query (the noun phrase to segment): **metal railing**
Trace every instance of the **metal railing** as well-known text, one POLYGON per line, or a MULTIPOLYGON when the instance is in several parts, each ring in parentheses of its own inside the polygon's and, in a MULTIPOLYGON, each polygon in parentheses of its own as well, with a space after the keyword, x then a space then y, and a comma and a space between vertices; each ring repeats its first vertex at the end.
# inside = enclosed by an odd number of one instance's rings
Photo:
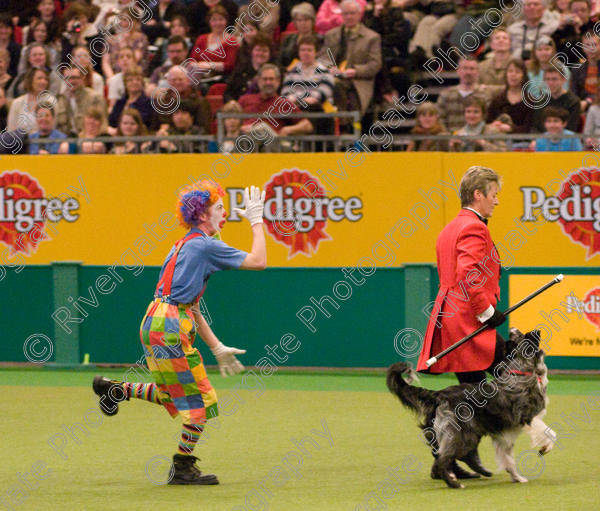
POLYGON ((295 152, 315 152, 319 150, 323 152, 339 152, 353 146, 356 141, 360 139, 361 125, 361 115, 359 111, 342 111, 329 113, 315 112, 302 112, 287 114, 277 114, 266 112, 262 114, 250 113, 231 113, 217 112, 217 139, 218 147, 221 148, 226 141, 236 142, 238 137, 229 137, 225 135, 224 119, 235 118, 243 120, 251 119, 262 120, 266 124, 264 118, 268 117, 274 120, 283 119, 299 120, 306 119, 313 119, 319 121, 333 120, 332 129, 339 132, 339 126, 335 123, 347 118, 351 123, 352 131, 348 133, 329 134, 325 135, 316 133, 304 135, 286 136, 277 135, 277 140, 269 143, 274 145, 274 148, 266 147, 265 151, 274 150, 280 152, 282 147, 291 149, 295 152))
MULTIPOLYGON (((342 116, 352 118, 354 126, 353 133, 334 135, 321 135, 317 134, 290 136, 278 136, 273 150, 284 152, 343 152, 351 146, 363 151, 366 146, 370 151, 404 151, 409 142, 426 140, 435 142, 455 140, 466 141, 480 140, 493 141, 502 141, 506 143, 506 151, 527 150, 532 140, 549 137, 543 134, 505 134, 461 136, 455 135, 395 135, 389 140, 377 140, 367 135, 361 135, 356 124, 356 116, 342 116)), ((136 136, 132 137, 116 136, 103 136, 95 138, 80 138, 76 137, 27 139, 23 141, 24 145, 33 144, 40 146, 56 143, 68 143, 70 154, 82 154, 81 147, 84 142, 102 142, 108 147, 129 142, 138 143, 141 153, 156 153, 165 152, 160 146, 161 141, 170 141, 181 149, 174 152, 193 153, 218 153, 226 141, 235 141, 236 137, 226 137, 222 131, 218 135, 136 136)), ((586 139, 591 137, 580 134, 560 135, 560 139, 586 139)), ((248 114, 227 114, 227 117, 240 116, 248 117, 248 114)), ((306 118, 306 114, 296 114, 298 118, 306 118)), ((28 154, 26 146, 20 154, 28 154)), ((257 118, 251 114, 248 118, 257 118)), ((293 118, 292 115, 283 117, 293 118)))

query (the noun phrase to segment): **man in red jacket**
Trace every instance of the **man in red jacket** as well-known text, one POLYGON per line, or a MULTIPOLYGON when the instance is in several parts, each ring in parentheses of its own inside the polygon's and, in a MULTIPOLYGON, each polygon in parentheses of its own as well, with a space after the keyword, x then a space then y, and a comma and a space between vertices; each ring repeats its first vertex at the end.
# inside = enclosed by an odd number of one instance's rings
MULTIPOLYGON (((437 264, 440 286, 429 320, 418 364, 416 370, 437 373, 454 372, 460 383, 479 383, 486 379, 485 371, 490 371, 505 357, 504 341, 494 329, 505 321, 505 315, 495 308, 499 297, 500 260, 486 224, 498 203, 497 195, 501 185, 500 176, 491 169, 479 166, 473 166, 467 170, 460 183, 459 188, 462 210, 441 232, 436 242, 437 264), (479 328, 483 323, 490 327, 427 369, 425 361, 479 328)), ((473 450, 463 460, 472 468, 485 475, 492 475, 481 464, 477 451, 473 450)), ((456 464, 452 468, 458 478, 480 477, 465 471, 456 464)))

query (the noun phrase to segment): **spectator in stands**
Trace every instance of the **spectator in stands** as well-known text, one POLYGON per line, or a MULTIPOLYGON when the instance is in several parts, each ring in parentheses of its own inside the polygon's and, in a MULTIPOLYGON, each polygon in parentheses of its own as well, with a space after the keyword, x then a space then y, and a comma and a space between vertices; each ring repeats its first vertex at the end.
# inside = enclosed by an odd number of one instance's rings
POLYGON ((51 103, 53 98, 48 95, 47 91, 49 83, 48 74, 45 70, 33 68, 26 72, 23 84, 26 93, 14 99, 10 105, 7 123, 7 130, 14 131, 18 129, 25 134, 32 132, 36 126, 34 111, 35 106, 39 104, 46 106, 51 103))
MULTIPOLYGON (((189 26, 185 17, 181 15, 175 15, 171 21, 169 38, 177 36, 184 39, 186 46, 187 54, 192 45, 192 42, 189 36, 189 26)), ((160 62, 165 63, 168 58, 167 50, 168 50, 168 38, 160 44, 160 62)))
MULTIPOLYGON (((316 37, 311 35, 301 37, 298 44, 300 61, 293 70, 287 73, 284 78, 281 94, 297 107, 302 110, 313 112, 319 112, 332 111, 334 90, 335 85, 333 76, 329 73, 327 67, 316 60, 318 41, 316 37)), ((329 119, 313 119, 314 132, 321 134, 333 134, 333 122, 329 119)))
POLYGON ((511 37, 513 54, 514 57, 527 61, 531 58, 532 52, 538 39, 543 36, 551 36, 558 27, 558 21, 546 8, 543 0, 523 0, 523 19, 515 22, 509 26, 508 31, 511 37))
MULTIPOLYGON (((486 38, 492 35, 494 29, 508 26, 513 22, 515 17, 519 17, 522 11, 518 9, 519 5, 512 4, 501 4, 502 12, 500 20, 496 18, 500 15, 493 12, 498 9, 498 0, 479 0, 475 1, 467 0, 457 0, 457 15, 459 18, 450 35, 445 39, 450 47, 454 47, 466 54, 473 52, 478 54, 480 49, 486 38), (473 32, 479 40, 480 48, 473 48, 474 41, 472 37, 463 37, 466 32, 473 32), (497 23, 501 23, 500 27, 497 23)), ((499 77, 501 83, 502 77, 501 73, 499 77)))
POLYGON ((14 98, 21 95, 25 92, 23 86, 23 82, 26 72, 30 69, 35 68, 45 70, 48 74, 50 82, 49 89, 55 94, 58 92, 60 79, 56 73, 52 72, 50 65, 50 57, 44 45, 40 43, 32 43, 29 48, 25 64, 25 71, 16 76, 12 82, 7 92, 9 98, 14 98))
POLYGON ((239 67, 241 63, 248 62, 251 58, 251 50, 254 39, 260 30, 260 22, 252 20, 244 20, 244 28, 238 25, 238 30, 243 36, 242 42, 239 46, 236 58, 235 68, 239 67))
POLYGON ((41 138, 58 139, 64 139, 68 137, 65 134, 55 128, 55 118, 53 109, 49 108, 44 108, 38 105, 35 110, 38 131, 29 134, 29 154, 35 155, 62 154, 68 154, 70 145, 66 142, 57 142, 39 143, 35 141, 41 138))
POLYGON ((341 4, 342 13, 344 22, 342 26, 335 28, 326 33, 324 47, 330 49, 338 68, 342 73, 336 79, 336 105, 343 110, 360 110, 363 115, 370 104, 374 91, 374 78, 382 66, 381 36, 360 22, 362 15, 362 6, 355 0, 343 0, 341 4))
POLYGON ((111 76, 106 82, 108 89, 108 107, 112 108, 119 99, 122 98, 125 93, 125 81, 122 77, 126 72, 136 68, 135 55, 132 48, 125 46, 119 49, 119 54, 117 60, 120 71, 111 76))
POLYGON ((591 4, 590 0, 573 0, 567 4, 568 6, 566 12, 559 13, 559 26, 552 36, 556 45, 558 51, 568 54, 569 60, 577 60, 579 57, 573 50, 578 42, 588 43, 585 33, 594 34, 594 22, 591 18, 591 4))
POLYGON ((507 133, 528 133, 531 131, 533 119, 533 109, 523 102, 523 91, 527 78, 527 71, 525 65, 521 59, 510 59, 506 68, 504 80, 505 89, 492 98, 488 112, 487 122, 489 123, 500 132, 507 133))
MULTIPOLYGON (((416 107, 416 125, 411 129, 411 134, 415 135, 426 136, 447 135, 449 134, 441 122, 438 109, 435 104, 429 101, 425 101, 416 107)), ((448 151, 448 140, 434 140, 427 138, 420 140, 411 140, 406 147, 406 151, 448 151)))
MULTIPOLYGON (((537 40, 533 54, 529 64, 528 80, 529 78, 528 90, 533 94, 539 95, 543 93, 544 85, 544 74, 545 70, 556 67, 550 61, 556 54, 556 47, 554 41, 549 36, 542 36, 537 40)), ((570 70, 566 67, 562 67, 563 72, 566 76, 564 91, 568 90, 571 76, 570 70)), ((557 61, 556 65, 561 65, 557 61)))
POLYGON ((138 110, 145 125, 150 131, 156 129, 156 112, 153 107, 150 98, 144 93, 144 87, 142 70, 138 67, 135 67, 124 73, 125 88, 126 90, 125 94, 116 102, 109 115, 109 134, 112 130, 110 128, 116 130, 121 114, 123 110, 132 108, 138 110))
POLYGON ((30 50, 32 45, 35 43, 42 44, 49 56, 49 68, 53 68, 58 65, 59 55, 57 50, 52 45, 48 35, 48 30, 45 22, 37 19, 34 19, 30 25, 30 30, 27 37, 24 40, 25 44, 21 50, 21 54, 18 68, 18 72, 21 73, 25 71, 30 50))
POLYGON ((581 151, 583 148, 581 142, 578 138, 561 138, 565 135, 574 135, 574 132, 566 129, 569 113, 562 108, 550 106, 544 109, 543 114, 546 138, 539 138, 531 143, 535 147, 535 151, 581 151))
POLYGON ((72 2, 62 16, 60 47, 61 62, 68 62, 67 54, 72 54, 73 48, 80 45, 88 47, 93 37, 86 35, 90 26, 89 19, 91 14, 89 8, 85 5, 78 2, 72 2))
POLYGON ((570 4, 571 0, 552 0, 549 4, 548 8, 550 13, 559 21, 562 17, 567 17, 570 13, 570 4))
POLYGON ((505 28, 498 28, 493 31, 489 38, 491 50, 487 57, 479 66, 480 82, 487 85, 505 85, 505 72, 511 57, 511 41, 510 36, 505 28))
MULTIPOLYGON (((500 133, 495 127, 490 124, 486 124, 485 120, 487 111, 486 101, 480 97, 475 96, 471 96, 464 102, 464 125, 452 134, 461 136, 496 135, 500 133)), ((506 151, 506 146, 505 142, 497 140, 489 140, 483 138, 479 139, 464 139, 466 140, 454 139, 450 140, 450 151, 472 152, 481 151, 506 151)))
MULTIPOLYGON (((147 130, 138 111, 131 108, 127 108, 122 112, 117 131, 116 136, 125 137, 143 136, 147 134, 147 130)), ((115 143, 113 147, 110 151, 111 154, 138 154, 142 152, 142 143, 135 141, 128 140, 124 142, 115 143)), ((147 146, 152 143, 148 142, 143 144, 147 146)))
POLYGON ((18 73, 18 67, 21 47, 13 40, 13 27, 11 17, 7 14, 0 13, 0 49, 5 49, 8 53, 10 58, 8 68, 8 73, 12 76, 16 76, 18 73))
POLYGON ((169 70, 173 66, 178 66, 184 62, 187 57, 188 49, 185 39, 180 36, 171 36, 168 41, 167 48, 167 60, 159 67, 154 70, 149 81, 149 87, 147 90, 147 94, 151 94, 152 90, 157 86, 162 88, 168 84, 166 76, 169 70))
POLYGON ((106 104, 104 98, 100 95, 96 93, 90 88, 84 86, 84 81, 82 73, 77 67, 73 67, 70 77, 68 79, 72 87, 66 89, 65 93, 57 97, 56 112, 57 126, 59 130, 65 133, 75 135, 81 131, 82 127, 84 114, 92 107, 100 108, 106 111, 106 104))
POLYGON ((586 44, 581 48, 585 57, 583 61, 580 62, 581 66, 572 70, 572 77, 570 87, 571 91, 581 99, 581 111, 585 112, 597 96, 600 89, 599 85, 600 71, 600 37, 596 34, 592 32, 589 37, 586 37, 586 44))
MULTIPOLYGON (((275 101, 279 100, 280 72, 276 65, 267 63, 262 66, 259 72, 258 78, 259 92, 241 95, 239 102, 245 113, 255 113, 261 116, 267 111, 273 110, 273 113, 282 113, 281 107, 274 107, 275 101)), ((313 127, 308 119, 292 119, 268 117, 257 125, 252 125, 258 119, 249 119, 244 122, 241 129, 242 133, 253 135, 258 141, 263 142, 265 146, 269 146, 275 136, 287 136, 307 134, 313 132, 313 127)), ((299 109, 289 102, 285 108, 286 112, 298 113, 299 109)), ((276 149, 275 143, 270 149, 276 149)))
MULTIPOLYGON (((94 70, 93 62, 96 60, 91 55, 89 49, 84 46, 76 46, 73 50, 73 60, 77 62, 79 66, 83 68, 87 72, 84 76, 84 86, 89 87, 98 94, 104 96, 105 91, 104 88, 105 84, 103 76, 94 70)), ((65 82, 61 80, 60 94, 64 93, 66 88, 68 87, 65 82)))
POLYGON ((237 17, 238 20, 246 20, 254 18, 256 19, 260 19, 259 30, 268 35, 272 40, 274 39, 275 31, 278 27, 279 21, 279 13, 280 11, 279 2, 267 2, 263 0, 259 2, 254 2, 252 9, 253 16, 249 11, 250 7, 250 3, 240 6, 237 17))
MULTIPOLYGON (((107 132, 107 120, 105 112, 101 109, 92 107, 86 111, 83 121, 83 127, 81 131, 78 135, 79 138, 98 138, 106 136, 107 132)), ((107 152, 107 147, 105 143, 100 141, 85 141, 80 144, 79 154, 103 154, 107 152)))
POLYGON ((231 74, 227 82, 227 87, 224 94, 225 102, 233 99, 237 99, 244 94, 258 92, 258 86, 256 78, 258 71, 264 63, 271 62, 272 56, 271 39, 267 34, 260 33, 255 36, 251 46, 251 57, 250 61, 242 62, 238 61, 238 63, 231 74))
MULTIPOLYGON (((313 6, 307 2, 303 2, 294 6, 291 11, 292 18, 297 31, 286 36, 281 43, 279 55, 279 64, 285 69, 289 70, 290 66, 292 67, 297 63, 298 55, 298 42, 301 37, 312 35, 316 35, 314 30, 315 26, 315 11, 313 6)), ((319 35, 317 40, 319 47, 322 43, 322 37, 319 35)))
MULTIPOLYGON (((167 74, 168 86, 174 90, 167 89, 167 93, 157 99, 161 105, 177 105, 180 100, 187 99, 192 101, 196 108, 195 121, 195 125, 202 127, 206 127, 210 125, 210 107, 206 100, 193 86, 187 74, 178 66, 173 66, 167 74)), ((160 120, 161 127, 165 124, 169 124, 170 121, 168 116, 162 116, 160 120)))
POLYGON ((154 44, 157 38, 165 38, 169 37, 171 22, 174 16, 182 12, 182 8, 177 0, 160 0, 153 4, 151 2, 152 17, 143 25, 142 30, 148 38, 150 43, 154 44))
POLYGON ((405 18, 400 8, 393 7, 392 0, 373 0, 372 4, 368 2, 363 21, 366 27, 376 32, 381 36, 382 52, 382 69, 376 74, 375 85, 375 95, 379 100, 386 95, 390 94, 390 98, 386 98, 389 102, 393 101, 391 97, 393 94, 400 95, 405 94, 411 84, 408 72, 409 63, 408 46, 411 34, 410 24, 405 18))
POLYGON ((220 81, 224 81, 233 69, 236 59, 238 46, 223 38, 223 33, 228 24, 227 12, 222 5, 217 5, 208 11, 208 19, 210 27, 210 32, 200 35, 197 39, 191 53, 191 57, 197 61, 196 67, 202 73, 199 78, 203 80, 213 78, 218 76, 220 81))
POLYGON ((137 67, 135 60, 134 50, 129 47, 123 47, 119 49, 118 58, 118 64, 120 71, 111 76, 107 81, 108 92, 107 95, 109 108, 113 107, 117 100, 121 98, 125 93, 124 73, 137 67))
POLYGON ((586 145, 590 146, 592 143, 592 139, 598 139, 600 136, 600 102, 599 104, 600 95, 596 94, 594 103, 590 106, 587 114, 584 128, 583 133, 586 137, 586 145))
POLYGON ((545 132, 543 111, 550 106, 560 107, 566 110, 569 114, 566 126, 567 129, 574 132, 578 132, 580 121, 580 99, 570 91, 565 92, 564 87, 566 80, 562 74, 556 69, 552 67, 544 72, 544 81, 548 86, 551 96, 547 106, 543 109, 538 109, 534 111, 533 127, 536 132, 545 132))
POLYGON ((4 89, 0 85, 0 131, 3 131, 7 127, 8 111, 6 96, 4 89))
MULTIPOLYGON (((316 23, 315 21, 316 31, 320 34, 324 34, 330 30, 339 27, 343 24, 343 17, 341 4, 341 0, 324 0, 321 4, 316 15, 316 23)), ((360 6, 362 12, 366 5, 366 0, 358 0, 357 2, 360 6)))
MULTIPOLYGON (((224 141, 220 149, 224 153, 228 153, 237 152, 236 144, 236 140, 241 134, 242 118, 225 117, 223 120, 225 131, 225 136, 230 139, 224 141)), ((236 100, 231 100, 222 107, 221 112, 226 113, 243 113, 243 110, 240 104, 236 100)))
POLYGON ((427 57, 432 57, 434 48, 439 47, 443 39, 451 33, 458 20, 455 11, 455 4, 454 0, 437 0, 434 2, 429 3, 429 13, 419 21, 414 35, 410 42, 409 49, 411 53, 416 52, 419 47, 427 57))
MULTIPOLYGON (((128 47, 133 50, 135 64, 146 70, 148 62, 148 55, 147 51, 149 43, 146 35, 141 30, 141 23, 137 18, 127 15, 127 18, 121 18, 119 27, 121 39, 113 38, 116 40, 110 42, 110 51, 102 57, 102 68, 104 76, 108 79, 120 71, 123 71, 118 63, 118 59, 121 48, 128 47), (131 28, 127 31, 126 24, 128 19, 131 20, 131 28)), ((125 8, 123 12, 129 12, 125 8)))
MULTIPOLYGON (((156 135, 165 136, 199 135, 205 133, 204 127, 200 127, 194 124, 194 119, 196 107, 192 101, 188 100, 183 100, 175 112, 171 115, 170 126, 163 125, 156 135)), ((163 140, 158 143, 158 150, 162 153, 197 153, 202 152, 202 145, 196 141, 175 141, 163 140)))
MULTIPOLYGON (((34 19, 38 19, 42 21, 46 24, 48 35, 48 41, 55 41, 59 33, 59 17, 56 12, 56 6, 54 0, 39 0, 37 3, 37 15, 34 19)), ((23 36, 26 40, 29 30, 31 29, 31 25, 23 29, 23 36)))
MULTIPOLYGON (((236 20, 238 16, 238 6, 231 0, 194 0, 189 6, 187 12, 187 19, 192 29, 191 35, 194 40, 198 35, 209 32, 210 28, 207 14, 210 9, 218 5, 224 7, 228 14, 228 20, 236 20)), ((249 19, 246 14, 245 20, 249 19)))
POLYGON ((458 85, 444 88, 438 98, 437 104, 440 114, 440 118, 449 131, 453 132, 464 125, 464 109, 466 101, 472 96, 476 95, 483 99, 488 103, 493 92, 490 87, 479 83, 479 75, 478 62, 471 57, 459 60, 457 68, 457 72, 459 79, 458 85))
POLYGON ((10 85, 13 78, 8 72, 8 68, 10 61, 10 56, 7 50, 3 49, 0 49, 0 87, 6 91, 10 85))

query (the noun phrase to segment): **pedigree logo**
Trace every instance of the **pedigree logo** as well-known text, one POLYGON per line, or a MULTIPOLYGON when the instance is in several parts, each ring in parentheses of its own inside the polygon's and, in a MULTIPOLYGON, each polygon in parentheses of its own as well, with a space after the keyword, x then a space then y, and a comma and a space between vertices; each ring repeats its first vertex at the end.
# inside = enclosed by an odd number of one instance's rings
MULTIPOLYGON (((265 224, 269 234, 275 241, 289 247, 288 260, 301 253, 310 257, 317 252, 321 241, 333 240, 326 230, 329 222, 340 222, 344 221, 357 222, 362 218, 362 200, 358 197, 327 197, 324 189, 318 180, 308 172, 294 168, 284 170, 272 176, 264 186, 266 193, 264 215, 265 224)), ((227 188, 231 210, 243 207, 243 188, 227 188)), ((238 215, 231 214, 230 221, 239 221, 238 215)))
POLYGON ((17 170, 0 173, 0 241, 12 249, 13 253, 23 253, 28 254, 36 251, 40 242, 50 239, 45 231, 46 221, 56 224, 62 219, 68 222, 74 222, 79 218, 79 214, 72 213, 80 208, 80 202, 70 197, 63 201, 59 198, 46 198, 44 191, 36 179, 28 174, 17 170))
POLYGON ((594 288, 586 293, 582 301, 572 295, 567 296, 567 313, 582 312, 587 320, 595 326, 600 331, 600 288, 594 288))
POLYGON ((523 221, 534 221, 541 216, 548 222, 558 222, 565 234, 573 241, 587 248, 586 261, 591 258, 600 251, 600 182, 593 180, 595 171, 582 169, 577 173, 573 174, 561 183, 560 191, 555 195, 546 195, 546 191, 540 187, 520 187, 523 194, 523 221))

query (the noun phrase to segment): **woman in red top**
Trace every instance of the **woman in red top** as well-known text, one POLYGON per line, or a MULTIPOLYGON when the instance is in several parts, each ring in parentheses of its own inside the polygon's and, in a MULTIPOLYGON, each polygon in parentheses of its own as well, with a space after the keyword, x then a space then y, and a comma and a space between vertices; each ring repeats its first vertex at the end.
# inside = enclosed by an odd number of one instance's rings
POLYGON ((228 24, 228 14, 224 7, 220 5, 216 5, 209 10, 208 16, 210 28, 210 33, 200 35, 197 39, 191 53, 191 57, 197 61, 197 69, 204 70, 201 77, 209 79, 208 71, 211 71, 211 75, 226 75, 230 73, 234 66, 238 49, 238 45, 228 42, 236 38, 223 39, 223 33, 228 24))

